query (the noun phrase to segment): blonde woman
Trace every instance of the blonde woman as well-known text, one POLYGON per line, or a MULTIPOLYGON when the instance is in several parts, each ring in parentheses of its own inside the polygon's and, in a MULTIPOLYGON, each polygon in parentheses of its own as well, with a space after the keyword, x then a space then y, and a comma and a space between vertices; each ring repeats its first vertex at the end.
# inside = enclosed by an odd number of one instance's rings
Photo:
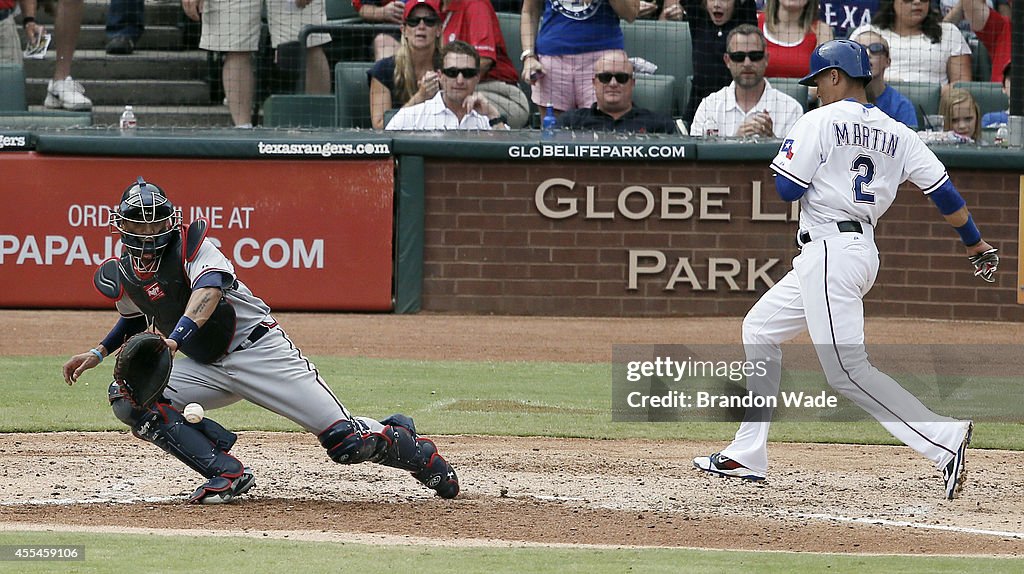
POLYGON ((406 3, 401 33, 400 45, 394 56, 378 60, 369 71, 371 121, 373 129, 384 130, 386 112, 393 108, 404 107, 424 102, 432 98, 438 92, 439 83, 436 71, 439 67, 442 23, 439 0, 427 0, 406 3))
POLYGON ((766 0, 764 11, 758 14, 758 25, 766 39, 769 58, 765 76, 771 78, 778 77, 801 78, 808 74, 810 57, 816 46, 833 39, 833 31, 829 25, 818 19, 819 11, 819 0, 766 0))
POLYGON ((957 139, 976 142, 980 141, 981 125, 979 107, 969 91, 958 88, 951 88, 944 93, 940 101, 939 110, 944 119, 943 129, 952 133, 957 139))

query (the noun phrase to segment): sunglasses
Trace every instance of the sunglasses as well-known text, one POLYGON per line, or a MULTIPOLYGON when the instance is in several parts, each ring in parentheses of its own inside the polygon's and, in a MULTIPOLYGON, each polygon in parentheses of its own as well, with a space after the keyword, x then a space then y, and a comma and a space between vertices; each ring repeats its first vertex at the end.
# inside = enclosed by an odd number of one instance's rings
POLYGON ((752 51, 746 52, 740 51, 728 52, 729 59, 736 63, 743 63, 747 57, 753 62, 759 62, 763 60, 765 56, 765 51, 761 50, 757 51, 752 51))
POLYGON ((421 23, 425 24, 429 27, 436 27, 440 22, 440 18, 433 16, 421 16, 419 17, 410 17, 405 20, 405 24, 410 27, 418 27, 421 23))
POLYGON ((884 54, 888 54, 888 50, 884 44, 875 42, 877 43, 871 43, 865 46, 869 53, 876 54, 882 53, 884 54))
POLYGON ((466 79, 470 79, 476 77, 478 73, 478 68, 465 68, 449 67, 441 70, 442 73, 449 78, 455 79, 461 74, 466 79))
POLYGON ((630 73, 620 72, 615 73, 609 72, 595 73, 595 77, 601 84, 609 84, 613 78, 620 84, 626 84, 634 76, 630 73))

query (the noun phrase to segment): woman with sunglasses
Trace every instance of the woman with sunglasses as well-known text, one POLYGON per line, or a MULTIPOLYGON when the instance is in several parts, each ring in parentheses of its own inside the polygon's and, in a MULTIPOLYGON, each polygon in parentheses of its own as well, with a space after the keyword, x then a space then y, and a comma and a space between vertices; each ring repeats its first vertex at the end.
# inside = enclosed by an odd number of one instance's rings
POLYGON ((889 45, 892 64, 889 70, 889 80, 941 84, 943 92, 958 81, 971 81, 971 51, 959 29, 954 24, 942 22, 937 11, 933 10, 927 0, 881 0, 879 9, 869 26, 861 26, 854 30, 851 38, 869 29, 881 35, 889 45))
POLYGON ((387 111, 397 107, 414 105, 431 99, 438 92, 439 84, 436 69, 440 67, 441 33, 440 0, 421 0, 406 2, 401 30, 401 44, 394 56, 377 61, 369 71, 371 124, 374 129, 381 130, 385 127, 384 117, 387 111))
POLYGON ((809 69, 810 56, 818 45, 833 39, 833 32, 830 26, 818 19, 818 0, 766 0, 765 10, 758 14, 758 25, 766 38, 769 61, 765 74, 768 77, 801 78, 806 75, 809 69))

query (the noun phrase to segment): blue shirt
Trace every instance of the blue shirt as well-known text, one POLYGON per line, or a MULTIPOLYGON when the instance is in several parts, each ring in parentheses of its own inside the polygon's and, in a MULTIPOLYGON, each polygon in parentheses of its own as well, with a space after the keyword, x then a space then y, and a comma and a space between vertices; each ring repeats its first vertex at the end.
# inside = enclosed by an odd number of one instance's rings
POLYGON ((624 41, 619 18, 607 0, 594 0, 587 5, 569 0, 546 0, 536 42, 536 52, 543 55, 560 56, 615 49, 624 50, 624 41))
POLYGON ((878 97, 875 102, 876 107, 894 119, 913 129, 917 129, 918 125, 916 112, 911 101, 896 90, 891 86, 887 85, 885 90, 878 97))
POLYGON ((1008 123, 1008 111, 998 111, 994 112, 990 112, 983 115, 982 120, 982 128, 997 127, 1002 127, 1008 123))

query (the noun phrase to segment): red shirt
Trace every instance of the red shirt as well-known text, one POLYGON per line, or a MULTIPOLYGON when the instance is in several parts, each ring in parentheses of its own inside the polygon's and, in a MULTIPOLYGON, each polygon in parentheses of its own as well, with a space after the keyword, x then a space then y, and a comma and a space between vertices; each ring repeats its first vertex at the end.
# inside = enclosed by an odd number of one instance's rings
MULTIPOLYGON (((801 78, 809 73, 809 61, 817 43, 815 30, 818 22, 815 22, 799 44, 788 46, 778 44, 767 38, 767 51, 769 55, 769 60, 765 73, 765 77, 801 78)), ((759 28, 765 33, 765 15, 762 11, 757 14, 759 28)))
POLYGON ((975 32, 989 53, 992 65, 991 81, 1002 84, 1004 68, 1011 58, 1011 28, 1010 21, 996 11, 990 9, 989 16, 983 29, 975 32))
POLYGON ((16 0, 0 0, 0 10, 14 9, 16 4, 16 0))
POLYGON ((478 52, 481 58, 489 58, 494 62, 488 73, 483 77, 481 81, 497 80, 507 83, 518 83, 518 74, 507 53, 506 46, 495 11, 489 0, 452 0, 443 11, 444 26, 442 36, 442 43, 447 44, 456 40, 461 40, 473 46, 478 52))

